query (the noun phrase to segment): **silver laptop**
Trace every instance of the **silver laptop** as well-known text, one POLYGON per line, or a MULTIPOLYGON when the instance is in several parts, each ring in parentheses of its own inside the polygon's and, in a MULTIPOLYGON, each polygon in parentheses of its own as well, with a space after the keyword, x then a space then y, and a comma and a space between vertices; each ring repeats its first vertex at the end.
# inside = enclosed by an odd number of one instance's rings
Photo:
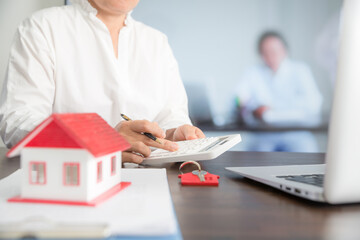
POLYGON ((359 26, 360 20, 360 0, 346 0, 344 4, 341 34, 341 40, 339 56, 337 81, 336 84, 329 130, 329 136, 328 147, 326 155, 326 164, 320 165, 278 166, 266 167, 232 167, 227 169, 243 176, 279 189, 288 193, 315 201, 326 202, 333 204, 360 202, 360 30, 359 26))

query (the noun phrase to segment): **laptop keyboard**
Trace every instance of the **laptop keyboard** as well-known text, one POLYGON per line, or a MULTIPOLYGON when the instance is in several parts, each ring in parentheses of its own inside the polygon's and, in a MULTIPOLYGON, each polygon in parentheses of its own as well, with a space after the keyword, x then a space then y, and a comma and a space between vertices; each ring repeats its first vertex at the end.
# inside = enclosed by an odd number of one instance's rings
POLYGON ((323 187, 324 181, 324 174, 310 174, 306 175, 293 175, 281 176, 277 176, 277 178, 280 178, 285 179, 291 181, 303 183, 312 185, 320 187, 323 187))

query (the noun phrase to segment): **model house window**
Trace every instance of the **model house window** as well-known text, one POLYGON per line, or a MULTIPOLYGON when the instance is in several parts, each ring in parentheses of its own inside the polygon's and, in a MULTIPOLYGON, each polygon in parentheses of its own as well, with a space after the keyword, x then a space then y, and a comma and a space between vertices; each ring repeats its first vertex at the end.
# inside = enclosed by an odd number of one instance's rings
POLYGON ((79 180, 80 176, 80 167, 79 163, 64 163, 64 185, 71 185, 78 186, 80 182, 79 180))
POLYGON ((102 168, 102 161, 101 161, 97 163, 97 182, 101 182, 103 177, 102 168))
POLYGON ((114 157, 111 157, 111 175, 115 175, 116 173, 116 156, 112 156, 114 157))
POLYGON ((30 183, 33 184, 46 184, 46 163, 44 162, 30 162, 30 183))

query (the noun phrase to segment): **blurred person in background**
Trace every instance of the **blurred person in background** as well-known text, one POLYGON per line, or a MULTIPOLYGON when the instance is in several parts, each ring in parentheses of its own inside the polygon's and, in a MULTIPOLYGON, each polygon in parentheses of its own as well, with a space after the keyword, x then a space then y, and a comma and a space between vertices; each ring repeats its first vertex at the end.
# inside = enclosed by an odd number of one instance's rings
MULTIPOLYGON (((258 43, 258 50, 263 62, 254 66, 244 73, 237 87, 236 94, 241 117, 245 124, 253 127, 260 126, 264 126, 276 128, 293 127, 307 127, 319 125, 320 121, 322 98, 315 83, 313 75, 309 67, 304 63, 290 59, 288 55, 288 49, 286 41, 280 33, 273 31, 267 31, 260 36, 258 43)), ((290 131, 292 132, 270 133, 266 133, 258 134, 258 139, 254 145, 248 150, 261 151, 280 151, 303 152, 315 152, 317 149, 316 141, 310 132, 302 131, 290 131)))

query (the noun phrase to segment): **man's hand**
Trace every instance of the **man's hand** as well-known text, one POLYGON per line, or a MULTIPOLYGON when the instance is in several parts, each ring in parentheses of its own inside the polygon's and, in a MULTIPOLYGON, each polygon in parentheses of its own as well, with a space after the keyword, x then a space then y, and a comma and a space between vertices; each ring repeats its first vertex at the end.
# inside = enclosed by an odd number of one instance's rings
POLYGON ((204 138, 205 138, 205 136, 203 132, 198 128, 194 126, 185 124, 187 125, 183 125, 177 128, 167 130, 166 137, 168 139, 172 141, 195 140, 193 139, 204 138))
POLYGON ((124 121, 119 123, 115 128, 119 134, 123 136, 131 145, 131 148, 123 152, 122 153, 122 161, 125 162, 141 163, 145 157, 149 157, 151 153, 150 146, 152 147, 161 148, 165 150, 171 151, 175 151, 179 148, 177 144, 168 140, 164 139, 166 136, 163 130, 159 127, 157 123, 150 122, 146 120, 136 120, 132 121, 124 121), (142 134, 142 133, 147 132, 152 134, 160 140, 163 144, 160 144, 142 134))
POLYGON ((269 111, 269 107, 267 106, 261 106, 259 107, 255 110, 253 112, 254 117, 260 120, 263 120, 263 115, 268 109, 269 111))

